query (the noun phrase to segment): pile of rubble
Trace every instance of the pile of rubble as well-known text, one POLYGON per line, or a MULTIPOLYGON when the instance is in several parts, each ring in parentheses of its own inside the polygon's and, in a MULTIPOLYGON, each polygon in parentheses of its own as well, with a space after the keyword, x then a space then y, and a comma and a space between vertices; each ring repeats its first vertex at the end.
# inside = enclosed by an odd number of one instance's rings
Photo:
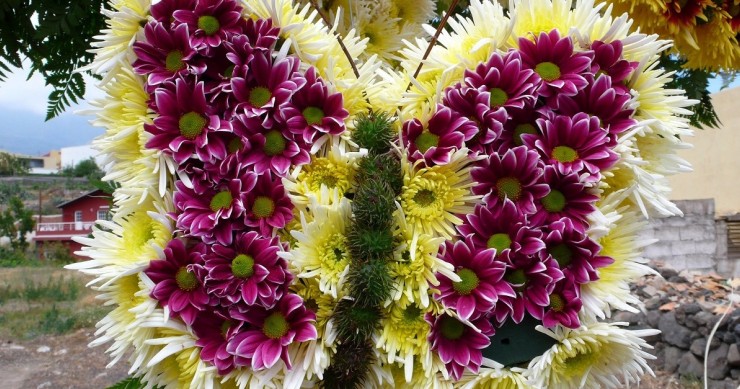
POLYGON ((617 312, 611 320, 627 322, 636 328, 658 328, 662 333, 647 340, 655 347, 653 351, 656 357, 651 363, 655 369, 696 379, 703 379, 705 358, 707 363, 707 374, 710 388, 725 389, 736 389, 740 380, 740 279, 729 280, 714 273, 704 274, 685 271, 679 272, 660 263, 653 263, 659 275, 647 277, 633 286, 633 292, 645 303, 641 313, 617 312), (710 334, 719 321, 717 329, 710 341, 710 334), (708 339, 710 344, 709 353, 705 355, 708 339))

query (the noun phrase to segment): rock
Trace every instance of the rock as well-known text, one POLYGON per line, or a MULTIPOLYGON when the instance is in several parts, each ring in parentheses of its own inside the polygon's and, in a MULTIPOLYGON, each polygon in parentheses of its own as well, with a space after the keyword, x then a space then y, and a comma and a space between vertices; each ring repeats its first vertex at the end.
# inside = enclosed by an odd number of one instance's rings
POLYGON ((687 316, 685 320, 684 325, 688 328, 694 330, 698 329, 699 325, 698 324, 694 319, 693 316, 687 316))
POLYGON ((639 323, 639 314, 625 311, 621 311, 616 313, 613 317, 613 321, 616 322, 626 322, 632 325, 639 323))
POLYGON ((662 305, 661 298, 658 296, 657 296, 649 298, 646 302, 645 300, 645 307, 648 311, 652 311, 657 309, 662 305))
POLYGON ((735 325, 733 330, 736 336, 740 337, 740 323, 735 325))
POLYGON ((740 369, 731 369, 730 373, 730 377, 735 380, 736 380, 740 379, 740 369))
POLYGON ((689 338, 691 342, 692 342, 697 339, 703 338, 702 334, 701 334, 697 331, 692 331, 689 338))
POLYGON ((676 371, 679 366, 680 359, 683 353, 682 350, 675 347, 667 346, 664 352, 664 367, 663 367, 666 372, 672 373, 676 372, 676 371))
POLYGON ((661 315, 658 311, 649 311, 647 314, 646 320, 648 325, 653 328, 656 328, 661 315))
POLYGON ((670 279, 672 277, 678 276, 678 272, 674 269, 665 267, 667 268, 662 268, 658 269, 659 272, 662 277, 666 279, 670 279))
MULTIPOLYGON (((707 341, 704 337, 693 340, 691 345, 690 350, 694 355, 700 358, 703 358, 706 349, 707 341)), ((710 350, 717 349, 721 344, 720 340, 716 337, 714 337, 711 342, 710 346, 710 350)))
POLYGON ((36 386, 37 389, 42 389, 47 387, 51 387, 53 385, 52 382, 48 381, 47 381, 43 383, 36 386))
POLYGON ((674 283, 685 283, 689 281, 684 277, 679 275, 678 275, 677 275, 669 278, 668 281, 674 283))
POLYGON ((703 377, 703 366, 702 361, 697 358, 691 353, 684 353, 679 362, 679 374, 683 376, 692 376, 698 378, 703 377))
POLYGON ((673 312, 669 312, 661 316, 658 324, 658 328, 663 334, 663 339, 665 342, 677 347, 684 349, 688 349, 690 346, 691 331, 682 326, 677 323, 673 312))
MULTIPOLYGON (((729 346, 727 357, 727 361, 729 366, 735 368, 740 368, 740 351, 737 343, 734 343, 729 346)), ((737 369, 732 369, 735 370, 737 369)))
POLYGON ((710 351, 707 357, 707 361, 708 369, 707 374, 709 378, 720 380, 724 379, 729 372, 730 368, 727 361, 729 346, 723 343, 717 349, 710 351))
POLYGON ((735 343, 737 336, 736 336, 731 332, 727 332, 723 335, 722 339, 724 343, 731 344, 735 343))
POLYGON ((37 348, 36 352, 41 353, 47 353, 51 351, 51 348, 48 346, 41 346, 37 348))
POLYGON ((700 327, 703 326, 713 327, 715 323, 715 318, 713 314, 709 312, 703 311, 696 313, 692 318, 700 327))
POLYGON ((646 285, 642 290, 642 292, 645 296, 650 297, 657 296, 658 294, 658 289, 650 285, 646 285))
POLYGON ((61 349, 59 350, 54 352, 53 355, 55 355, 55 356, 67 354, 67 349, 61 349))
POLYGON ((689 304, 681 305, 679 308, 688 315, 692 315, 696 314, 702 310, 699 304, 695 303, 687 303, 689 304))

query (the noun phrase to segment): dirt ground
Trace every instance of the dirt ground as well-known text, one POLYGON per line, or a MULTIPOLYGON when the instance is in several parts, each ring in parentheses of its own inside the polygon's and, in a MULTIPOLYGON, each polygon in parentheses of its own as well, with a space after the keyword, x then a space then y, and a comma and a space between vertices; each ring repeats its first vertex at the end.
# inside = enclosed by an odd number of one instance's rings
POLYGON ((29 341, 19 342, 8 339, 1 339, 0 350, 0 387, 7 389, 40 389, 44 388, 57 389, 97 389, 106 388, 126 378, 128 367, 124 361, 107 370, 105 366, 111 359, 104 354, 105 345, 93 349, 86 346, 93 338, 93 329, 80 329, 68 334, 57 336, 42 336, 29 341))

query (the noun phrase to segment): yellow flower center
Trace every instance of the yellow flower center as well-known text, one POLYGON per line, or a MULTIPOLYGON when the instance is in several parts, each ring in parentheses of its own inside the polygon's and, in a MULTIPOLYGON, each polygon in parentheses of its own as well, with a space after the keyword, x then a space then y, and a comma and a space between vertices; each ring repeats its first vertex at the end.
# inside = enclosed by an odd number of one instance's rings
POLYGON ((191 291, 195 289, 198 285, 198 281, 195 275, 191 272, 184 266, 180 267, 175 276, 175 280, 179 288, 184 291, 191 291))
POLYGON ((565 302, 563 298, 558 294, 553 294, 549 296, 550 300, 550 302, 549 306, 552 310, 556 312, 560 312, 564 309, 565 305, 565 302))
POLYGON ((559 79, 561 76, 561 72, 559 66, 551 62, 543 62, 538 64, 535 68, 535 72, 544 80, 550 82, 559 79))
POLYGON ((240 138, 236 137, 235 137, 227 144, 227 148, 228 152, 233 154, 234 153, 241 150, 242 149, 244 145, 240 138))
POLYGON ((324 117, 324 111, 320 108, 311 106, 306 108, 302 111, 303 117, 309 125, 314 125, 321 124, 324 117))
POLYGON ((508 101, 509 97, 507 93, 503 89, 499 88, 494 88, 490 90, 490 96, 489 100, 491 108, 498 108, 504 105, 508 101))
POLYGON ((216 194, 211 200, 210 204, 210 208, 213 212, 230 207, 233 200, 231 193, 227 189, 216 194))
POLYGON ((220 23, 216 17, 208 15, 205 15, 198 18, 198 23, 197 21, 198 28, 204 31, 206 35, 212 35, 219 31, 220 27, 220 23))
POLYGON ((284 152, 287 143, 285 138, 280 132, 276 130, 272 130, 265 134, 265 138, 264 151, 267 156, 273 156, 281 154, 284 152))
POLYGON ((327 158, 316 158, 310 164, 303 167, 297 181, 304 183, 310 192, 318 192, 322 184, 331 189, 335 188, 339 189, 339 195, 343 195, 351 186, 352 174, 352 170, 347 164, 338 164, 327 158))
POLYGON ((466 268, 462 268, 455 273, 461 278, 461 281, 453 283, 453 289, 458 293, 462 295, 469 295, 479 284, 479 279, 475 272, 471 270, 466 268))
POLYGON ((545 209, 549 212, 559 212, 563 210, 566 204, 566 200, 565 197, 561 191, 553 189, 542 199, 542 203, 545 209))
POLYGON ((505 233, 496 233, 489 238, 487 242, 487 247, 492 248, 496 250, 496 252, 500 254, 503 250, 511 248, 511 244, 512 242, 509 235, 505 233))
POLYGON ((521 124, 516 126, 514 130, 513 141, 516 146, 520 146, 524 144, 521 136, 524 134, 536 134, 537 130, 532 124, 527 123, 521 124))
POLYGON ((504 277, 505 280, 514 285, 524 285, 527 281, 526 273, 521 269, 517 269, 512 271, 507 271, 504 277))
POLYGON ((559 162, 564 163, 569 163, 574 161, 579 158, 577 151, 572 148, 568 146, 556 146, 552 151, 552 157, 559 162))
POLYGON ((192 140, 202 133, 203 129, 206 125, 206 118, 202 114, 195 112, 191 111, 181 116, 178 123, 179 128, 181 135, 188 139, 192 140))
POLYGON ((248 278, 254 274, 254 258, 251 256, 243 254, 239 254, 232 260, 231 267, 233 275, 237 278, 248 278))
POLYGON ((418 204, 425 207, 431 205, 435 200, 434 192, 430 190, 426 189, 421 189, 423 190, 418 191, 414 197, 414 201, 418 204))
POLYGON ((439 136, 432 133, 428 131, 424 131, 416 138, 414 142, 417 147, 421 153, 425 153, 429 148, 438 146, 439 142, 439 136))
POLYGON ((576 354, 565 359, 563 363, 565 365, 563 369, 557 370, 563 372, 563 374, 569 377, 583 377, 586 373, 592 367, 595 362, 599 360, 599 354, 597 351, 587 350, 574 350, 576 354))
POLYGON ((518 200, 521 194, 522 190, 522 186, 520 182, 517 178, 511 177, 505 177, 500 179, 496 183, 496 188, 498 193, 498 197, 502 200, 507 198, 513 201, 518 200))
POLYGON ((278 339, 282 337, 287 333, 290 328, 289 324, 283 315, 279 312, 274 312, 267 317, 263 325, 262 331, 264 335, 271 339, 278 339))
POLYGON ((182 59, 183 59, 183 54, 180 50, 175 50, 168 53, 165 60, 165 66, 166 70, 174 73, 184 68, 185 64, 182 59))
POLYGON ((573 257, 573 253, 571 248, 565 243, 562 243, 550 248, 549 253, 558 263, 560 268, 562 269, 568 266, 572 261, 573 257))
POLYGON ((258 218, 264 218, 271 217, 274 213, 275 209, 275 205, 274 201, 270 198, 266 196, 259 196, 255 198, 255 200, 252 209, 253 214, 258 218))
POLYGON ((440 327, 442 336, 447 339, 452 340, 456 340, 461 338, 463 334, 465 329, 465 325, 461 322, 453 317, 449 316, 444 316, 440 327))

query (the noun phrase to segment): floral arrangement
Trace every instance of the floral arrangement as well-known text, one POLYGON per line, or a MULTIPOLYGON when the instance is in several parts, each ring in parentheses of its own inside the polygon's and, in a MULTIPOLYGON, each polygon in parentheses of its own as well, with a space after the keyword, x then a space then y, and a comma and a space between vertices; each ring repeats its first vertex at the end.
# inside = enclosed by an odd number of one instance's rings
POLYGON ((67 266, 95 276, 91 284, 113 310, 99 322, 94 345, 108 344, 113 364, 125 358, 143 387, 327 387, 506 387, 531 388, 612 387, 637 382, 647 372, 648 344, 641 338, 657 331, 625 329, 625 323, 607 323, 613 309, 636 311, 639 302, 627 283, 650 272, 639 252, 651 242, 640 235, 646 216, 680 213, 668 199, 667 176, 690 168, 674 153, 691 133, 686 116, 691 103, 682 91, 665 88, 671 75, 656 66, 659 55, 671 43, 633 31, 632 21, 588 0, 521 0, 506 11, 495 1, 472 1, 467 16, 445 17, 436 29, 411 16, 417 7, 426 16, 432 2, 293 3, 287 0, 167 0, 117 0, 95 50, 105 98, 95 103, 95 123, 107 130, 95 143, 106 159, 108 180, 116 181, 113 220, 100 222, 80 253, 91 260, 67 266), (425 30, 431 38, 401 34, 376 36, 378 26, 352 22, 387 11, 385 31, 425 30))
POLYGON ((675 43, 674 51, 686 59, 686 67, 690 68, 732 72, 740 70, 740 46, 738 42, 740 31, 740 0, 715 1, 709 0, 669 1, 647 0, 599 0, 614 7, 616 12, 629 12, 644 32, 657 34, 666 39, 672 39, 675 43))

